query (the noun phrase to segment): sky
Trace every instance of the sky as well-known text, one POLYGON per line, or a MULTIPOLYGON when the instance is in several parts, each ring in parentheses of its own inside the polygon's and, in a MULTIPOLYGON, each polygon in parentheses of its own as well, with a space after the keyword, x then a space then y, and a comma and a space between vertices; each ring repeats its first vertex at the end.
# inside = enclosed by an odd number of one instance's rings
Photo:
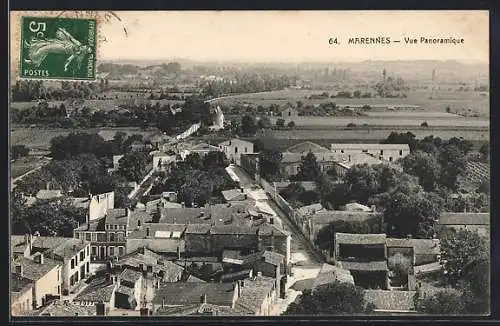
POLYGON ((179 58, 200 61, 290 62, 348 62, 370 60, 455 60, 466 63, 489 63, 489 19, 487 11, 283 11, 189 11, 152 12, 115 11, 121 22, 115 19, 101 25, 99 31, 107 40, 100 45, 98 56, 100 60, 137 59, 143 60, 179 58), (443 44, 421 44, 411 45, 403 43, 405 37, 436 37, 464 39, 464 44, 457 45, 443 44), (402 41, 388 45, 348 45, 348 37, 374 37, 378 36, 388 37, 402 41), (336 36, 339 44, 330 46, 328 39, 336 36), (124 26, 128 33, 123 32, 124 26))

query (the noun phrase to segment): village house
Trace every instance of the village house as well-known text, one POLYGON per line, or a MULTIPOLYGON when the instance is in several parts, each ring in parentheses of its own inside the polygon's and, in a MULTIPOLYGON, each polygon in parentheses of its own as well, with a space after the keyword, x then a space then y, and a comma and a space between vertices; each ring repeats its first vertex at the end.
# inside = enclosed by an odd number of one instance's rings
POLYGON ((168 171, 170 164, 175 163, 177 159, 175 155, 171 155, 164 152, 158 151, 154 151, 150 153, 150 156, 152 156, 152 165, 154 170, 157 171, 168 171))
MULTIPOLYGON (((62 264, 59 262, 47 257, 44 257, 44 253, 37 252, 36 254, 30 257, 19 257, 14 259, 11 265, 11 273, 12 277, 21 277, 23 283, 26 283, 28 279, 33 284, 32 291, 31 309, 35 309, 44 305, 53 298, 58 298, 61 294, 61 270, 62 264)), ((25 289, 22 298, 27 301, 27 293, 25 289)))
POLYGON ((387 289, 389 285, 386 245, 386 234, 359 234, 335 233, 334 252, 334 260, 340 267, 349 270, 354 278, 355 284, 364 288, 379 289, 387 289))
MULTIPOLYGON (((11 315, 16 316, 23 315, 24 313, 33 309, 33 304, 34 282, 31 280, 21 275, 23 273, 18 273, 14 274, 11 274, 11 315)), ((20 268, 18 272, 21 272, 20 268)))
POLYGON ((36 316, 64 317, 94 316, 98 315, 95 306, 82 306, 74 303, 67 300, 62 302, 59 300, 55 300, 45 307, 35 313, 36 316))
POLYGON ((350 155, 362 153, 369 154, 381 160, 385 160, 390 162, 394 162, 399 159, 406 157, 410 153, 410 149, 408 144, 368 144, 364 143, 356 144, 346 144, 338 143, 336 144, 331 144, 331 151, 334 153, 338 153, 350 155))
POLYGON ((104 304, 104 308, 106 312, 108 312, 115 309, 116 290, 120 286, 118 278, 112 275, 105 275, 103 276, 98 276, 94 277, 89 280, 87 285, 73 300, 74 303, 83 306, 95 306, 100 304, 104 304))
POLYGON ((150 217, 145 210, 132 210, 128 209, 107 209, 104 216, 92 220, 88 219, 87 223, 81 225, 74 230, 74 237, 91 242, 91 261, 104 261, 111 257, 124 255, 126 251, 125 248, 127 235, 135 229, 141 226, 145 222, 150 220, 150 217))
POLYGON ((244 189, 232 189, 228 190, 224 190, 223 189, 222 194, 224 198, 227 202, 239 201, 243 201, 247 199, 247 194, 245 194, 244 189))
POLYGON ((119 163, 121 159, 122 159, 124 155, 113 155, 113 166, 112 170, 115 171, 117 171, 119 168, 119 163))
POLYGON ((221 252, 228 249, 246 251, 272 250, 285 256, 286 263, 290 262, 290 234, 271 225, 265 224, 254 227, 231 225, 185 224, 146 223, 143 227, 132 232, 128 235, 126 248, 129 253, 141 247, 145 247, 155 252, 163 254, 171 254, 179 257, 189 255, 220 257, 221 252))
POLYGON ((280 112, 280 117, 286 120, 286 121, 290 121, 298 117, 298 112, 295 108, 291 107, 288 107, 286 108, 280 112))
POLYGON ((166 283, 156 291, 152 304, 152 310, 155 315, 168 314, 169 310, 173 308, 177 309, 188 306, 207 304, 229 308, 234 308, 238 295, 238 283, 189 283, 179 282, 177 283, 166 283))
POLYGON ((230 161, 230 162, 235 164, 240 165, 241 161, 241 154, 250 154, 254 153, 254 144, 250 142, 235 138, 225 141, 219 144, 219 149, 226 154, 226 156, 230 161))
POLYGON ((255 277, 239 281, 237 288, 238 292, 237 299, 235 303, 235 308, 248 313, 248 315, 259 316, 267 316, 275 314, 276 303, 280 293, 279 288, 279 282, 275 278, 262 276, 260 274, 255 277))
POLYGON ((318 287, 335 282, 346 283, 354 285, 354 280, 349 270, 343 269, 337 266, 326 263, 324 263, 316 277, 300 280, 295 282, 291 287, 294 290, 303 292, 304 290, 309 289, 313 291, 317 289, 318 287))
POLYGON ((221 151, 221 148, 216 146, 205 143, 200 143, 192 146, 184 150, 180 153, 182 160, 185 160, 188 155, 196 153, 202 158, 204 158, 208 153, 221 151))
POLYGON ((61 295, 66 295, 82 280, 88 276, 90 267, 90 242, 73 238, 59 237, 43 237, 39 236, 25 235, 23 241, 19 241, 19 236, 13 236, 13 241, 15 249, 14 257, 30 257, 38 253, 42 253, 47 258, 49 258, 61 264, 61 273, 59 282, 61 295), (19 255, 22 250, 23 254, 19 255))
POLYGON ((490 233, 490 223, 491 213, 472 213, 468 212, 464 213, 442 212, 437 224, 443 227, 451 229, 458 230, 457 231, 461 229, 468 230, 473 232, 477 231, 481 235, 485 237, 489 237, 490 233))

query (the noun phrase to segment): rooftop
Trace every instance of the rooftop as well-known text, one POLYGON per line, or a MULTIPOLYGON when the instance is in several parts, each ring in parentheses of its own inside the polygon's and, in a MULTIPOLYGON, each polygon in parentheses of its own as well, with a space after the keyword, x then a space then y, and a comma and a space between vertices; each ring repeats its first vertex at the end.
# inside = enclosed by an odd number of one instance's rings
POLYGON ((341 233, 336 232, 335 235, 335 242, 343 244, 384 244, 385 246, 386 240, 386 234, 363 234, 341 233))
POLYGON ((253 143, 243 140, 236 138, 235 138, 219 143, 219 145, 226 146, 230 146, 235 143, 246 144, 253 146, 253 143))
POLYGON ((188 149, 190 151, 218 151, 220 150, 219 147, 205 143, 199 143, 188 149))
POLYGON ((52 252, 56 255, 63 258, 63 259, 67 259, 72 257, 76 255, 83 249, 90 244, 90 242, 74 238, 67 238, 67 240, 63 243, 55 248, 54 248, 52 252))
POLYGON ((120 279, 131 283, 135 283, 136 282, 142 278, 142 273, 128 268, 125 268, 121 274, 119 276, 120 279))
POLYGON ((439 220, 439 224, 444 225, 479 225, 490 226, 490 213, 464 213, 442 212, 439 220))
POLYGON ((345 210, 350 212, 355 211, 370 212, 373 210, 369 207, 358 203, 353 202, 355 203, 349 203, 345 205, 345 210))
POLYGON ((327 210, 318 211, 308 218, 313 222, 317 224, 327 224, 334 221, 348 221, 363 222, 378 218, 379 214, 374 212, 354 211, 327 210))
POLYGON ((211 283, 189 282, 179 282, 177 283, 167 283, 162 287, 156 291, 153 301, 154 304, 175 305, 181 305, 198 304, 202 303, 202 296, 206 294, 206 301, 211 304, 231 307, 233 302, 234 288, 234 284, 230 283, 211 283))
POLYGON ((414 310, 414 303, 413 298, 416 292, 414 291, 401 291, 379 290, 370 290, 366 289, 365 292, 365 300, 374 304, 377 310, 398 311, 405 311, 414 310))
POLYGON ((244 199, 246 196, 246 194, 240 189, 232 189, 228 190, 223 190, 222 193, 223 196, 226 201, 231 201, 244 199))
POLYGON ((396 247, 409 248, 413 248, 415 255, 424 254, 436 254, 436 255, 440 254, 440 244, 438 239, 408 239, 386 238, 387 247, 396 247))
POLYGON ((407 144, 390 144, 370 143, 372 144, 364 143, 334 143, 332 144, 331 145, 331 150, 342 149, 355 149, 355 150, 359 149, 363 150, 364 149, 370 150, 371 149, 380 149, 384 149, 391 150, 389 149, 398 150, 409 150, 409 145, 407 144))
POLYGON ((44 257, 44 261, 42 265, 31 258, 19 257, 11 264, 11 272, 17 274, 15 268, 19 264, 23 266, 23 276, 28 279, 33 281, 37 281, 48 273, 52 270, 61 265, 56 261, 47 257, 44 257))
POLYGON ((319 153, 329 153, 330 151, 328 148, 324 147, 312 142, 308 141, 307 141, 292 146, 286 149, 287 152, 294 153, 299 153, 303 154, 303 153, 307 154, 308 152, 319 153))
MULTIPOLYGON (((312 153, 315 155, 318 162, 338 162, 343 161, 343 157, 342 154, 329 152, 327 153, 312 153)), ((282 154, 282 158, 281 163, 299 163, 301 162, 303 157, 308 154, 301 153, 297 153, 283 152, 282 154)))
POLYGON ((31 280, 25 277, 21 276, 17 274, 11 273, 11 290, 13 294, 13 299, 15 299, 16 295, 20 293, 30 289, 34 286, 34 282, 31 280))
POLYGON ((105 302, 109 302, 112 297, 116 287, 107 277, 99 277, 93 279, 89 281, 88 285, 75 297, 74 301, 105 302))
POLYGON ((239 297, 236 302, 236 306, 251 313, 256 313, 260 312, 262 304, 266 299, 275 286, 276 279, 268 277, 260 276, 253 278, 247 279, 243 281, 244 285, 241 288, 241 293, 239 297))
POLYGON ((37 315, 40 316, 47 314, 50 314, 51 317, 73 317, 77 314, 79 316, 96 316, 96 310, 95 306, 84 306, 76 304, 69 302, 65 302, 55 301, 40 311, 37 315))
POLYGON ((37 199, 46 200, 62 197, 63 196, 61 190, 50 190, 42 189, 37 192, 36 197, 37 199))
POLYGON ((351 271, 388 271, 387 261, 362 262, 341 261, 340 263, 339 261, 339 266, 344 269, 351 271))

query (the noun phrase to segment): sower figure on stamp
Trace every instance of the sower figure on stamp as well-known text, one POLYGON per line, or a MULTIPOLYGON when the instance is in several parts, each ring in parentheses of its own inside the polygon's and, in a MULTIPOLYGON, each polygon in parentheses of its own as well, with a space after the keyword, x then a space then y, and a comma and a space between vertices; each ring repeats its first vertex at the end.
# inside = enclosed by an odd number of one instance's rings
POLYGON ((28 52, 28 59, 24 59, 26 63, 34 64, 37 68, 44 61, 48 54, 53 53, 63 53, 69 55, 64 64, 64 71, 67 71, 71 63, 76 59, 78 70, 86 54, 92 53, 92 49, 87 45, 83 45, 63 28, 58 28, 55 35, 55 38, 51 39, 39 39, 33 38, 31 42, 25 41, 24 45, 28 52))

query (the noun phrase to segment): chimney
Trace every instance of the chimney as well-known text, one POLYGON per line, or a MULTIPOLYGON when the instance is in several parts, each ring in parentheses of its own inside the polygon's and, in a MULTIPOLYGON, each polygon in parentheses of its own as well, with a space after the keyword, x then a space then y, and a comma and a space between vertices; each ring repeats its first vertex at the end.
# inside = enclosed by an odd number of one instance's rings
POLYGON ((376 212, 376 205, 371 205, 371 210, 372 212, 376 212))
POLYGON ((126 216, 129 217, 130 217, 131 213, 131 209, 127 207, 126 210, 126 216))
POLYGON ((241 189, 241 193, 244 193, 244 189, 242 187, 241 189))
POLYGON ((201 297, 201 303, 205 303, 206 305, 207 301, 207 296, 205 292, 201 297))
POLYGON ((165 305, 165 300, 163 297, 162 302, 162 309, 165 305))
POLYGON ((44 264, 44 257, 43 253, 41 253, 35 257, 35 261, 40 264, 44 264))
POLYGON ((24 276, 23 273, 23 266, 21 265, 16 265, 15 268, 17 274, 22 277, 24 276))
POLYGON ((99 316, 103 316, 107 315, 105 313, 105 307, 104 303, 100 302, 101 303, 96 303, 96 315, 99 316))
POLYGON ((257 277, 262 277, 262 272, 260 271, 257 272, 257 277))
POLYGON ((146 229, 146 236, 149 237, 150 235, 150 229, 149 225, 146 229))

